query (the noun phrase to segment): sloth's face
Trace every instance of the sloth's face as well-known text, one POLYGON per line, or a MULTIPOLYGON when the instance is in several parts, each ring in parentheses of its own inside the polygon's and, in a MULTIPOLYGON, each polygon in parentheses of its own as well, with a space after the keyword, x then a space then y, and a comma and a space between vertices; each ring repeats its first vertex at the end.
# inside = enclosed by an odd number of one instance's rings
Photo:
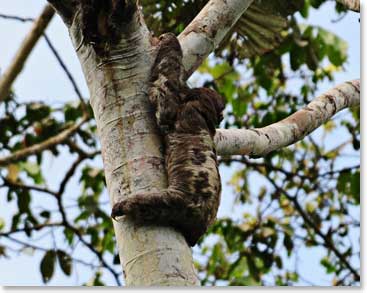
POLYGON ((163 33, 159 38, 159 46, 162 47, 168 47, 172 50, 176 51, 177 53, 181 55, 181 48, 178 40, 176 36, 172 33, 163 33))

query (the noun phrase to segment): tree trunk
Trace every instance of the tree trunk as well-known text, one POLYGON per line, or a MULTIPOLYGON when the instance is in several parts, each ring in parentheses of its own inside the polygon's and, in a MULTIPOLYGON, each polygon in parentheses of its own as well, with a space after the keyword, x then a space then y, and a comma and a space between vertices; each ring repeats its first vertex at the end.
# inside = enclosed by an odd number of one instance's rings
MULTIPOLYGON (((118 26, 121 31, 118 42, 107 42, 108 54, 103 57, 95 52, 93 41, 87 40, 83 32, 80 3, 105 3, 97 1, 47 0, 54 6, 68 26, 70 35, 81 64, 90 92, 90 102, 94 113, 100 141, 106 179, 111 205, 127 197, 133 197, 135 194, 165 189, 167 185, 162 149, 162 139, 156 125, 154 111, 147 96, 151 66, 154 60, 154 42, 138 8, 129 21, 118 26), (75 3, 79 3, 78 9, 74 8, 75 3)), ((127 286, 181 286, 200 285, 193 264, 191 251, 182 235, 171 228, 150 226, 140 227, 125 219, 120 222, 113 221, 121 261, 127 286)), ((252 2, 252 0, 211 0, 179 37, 184 56, 183 63, 188 77, 220 42, 252 2)), ((251 129, 235 132, 223 131, 215 138, 222 154, 253 153, 246 145, 251 129)), ((272 144, 280 147, 293 142, 288 130, 296 129, 289 119, 280 125, 273 125, 269 129, 278 136, 279 127, 284 138, 280 144, 272 144)), ((95 17, 98 21, 94 28, 100 30, 100 20, 107 22, 108 17, 100 10, 95 17)), ((316 122, 321 124, 338 110, 350 104, 346 103, 332 110, 329 114, 316 122)), ((263 150, 252 145, 256 152, 266 152, 270 149, 260 141, 263 150)), ((111 1, 112 5, 126 4, 136 2, 132 0, 119 1, 111 1)), ((297 126, 301 130, 299 139, 310 131, 297 126)), ((329 97, 326 107, 338 100, 329 97)), ((297 119, 304 117, 313 118, 307 114, 297 114, 297 119)))
MULTIPOLYGON (((140 15, 137 11, 132 20, 124 30, 124 34, 118 44, 111 48, 108 58, 101 60, 90 45, 85 43, 80 29, 81 25, 80 21, 76 18, 69 28, 73 44, 76 50, 86 78, 90 93, 90 102, 94 113, 100 141, 106 179, 111 205, 120 199, 132 196, 136 193, 163 189, 167 187, 161 138, 156 125, 154 113, 147 96, 150 69, 153 62, 151 36, 140 15)), ((113 221, 119 250, 120 259, 123 266, 126 284, 135 286, 172 285, 181 286, 199 284, 194 270, 191 251, 182 235, 171 228, 165 227, 137 227, 132 223, 125 220, 120 222, 113 221)))

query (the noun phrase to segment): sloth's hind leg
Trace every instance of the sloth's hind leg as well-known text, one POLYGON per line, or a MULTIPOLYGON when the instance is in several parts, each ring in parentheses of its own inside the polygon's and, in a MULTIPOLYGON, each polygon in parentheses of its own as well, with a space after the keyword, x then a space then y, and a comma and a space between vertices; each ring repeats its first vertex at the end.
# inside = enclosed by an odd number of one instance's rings
POLYGON ((192 202, 188 201, 184 193, 174 190, 167 189, 160 192, 137 194, 133 197, 117 202, 113 207, 111 217, 115 219, 120 216, 125 216, 138 224, 169 226, 173 227, 179 230, 184 236, 189 245, 193 246, 201 235, 205 232, 206 227, 198 213, 200 209, 194 206, 192 202))

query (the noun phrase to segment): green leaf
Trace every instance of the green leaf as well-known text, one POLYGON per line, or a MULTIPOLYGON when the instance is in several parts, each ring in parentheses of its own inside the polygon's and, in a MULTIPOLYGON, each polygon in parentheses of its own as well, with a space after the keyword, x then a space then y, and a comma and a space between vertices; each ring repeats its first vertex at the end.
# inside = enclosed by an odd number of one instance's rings
POLYGON ((65 237, 69 245, 71 245, 73 242, 74 235, 74 231, 73 231, 69 228, 66 227, 63 232, 64 232, 65 237))
POLYGON ((311 0, 305 0, 305 1, 304 5, 300 11, 300 15, 301 14, 303 18, 308 18, 310 5, 309 1, 311 0))
POLYGON ((50 250, 46 252, 40 264, 40 269, 42 277, 43 282, 45 283, 49 282, 53 275, 55 266, 56 257, 56 253, 54 250, 50 250))
POLYGON ((75 121, 80 117, 83 115, 83 111, 82 111, 81 107, 76 107, 72 105, 68 104, 66 106, 65 104, 64 111, 65 121, 75 121))
POLYGON ((360 204, 360 173, 361 172, 357 171, 355 173, 351 175, 351 193, 354 199, 356 204, 360 204))
POLYGON ((332 264, 331 263, 327 257, 323 257, 325 258, 322 258, 320 262, 322 266, 323 265, 326 269, 326 272, 329 274, 334 272, 336 271, 336 267, 332 264))
POLYGON ((84 220, 90 217, 90 215, 91 215, 89 211, 84 211, 82 212, 76 217, 74 221, 77 222, 82 221, 80 220, 84 220))
POLYGON ((33 103, 28 104, 26 108, 26 116, 29 121, 39 121, 47 117, 48 117, 51 112, 51 109, 46 105, 42 103, 33 102, 33 103))
POLYGON ((72 266, 72 260, 70 256, 65 252, 61 250, 57 250, 57 256, 59 264, 63 272, 68 276, 72 275, 71 274, 72 266))
POLYGON ((42 175, 40 166, 36 163, 27 161, 28 162, 24 162, 20 163, 20 168, 27 173, 27 175, 33 179, 36 184, 40 184, 44 183, 44 180, 42 175))
POLYGON ((17 214, 15 214, 12 218, 11 230, 13 230, 17 229, 18 225, 20 221, 20 218, 21 214, 19 213, 17 214))
POLYGON ((292 252, 294 246, 292 238, 287 234, 284 235, 283 243, 285 247, 287 249, 287 253, 289 257, 290 256, 292 252))
POLYGON ((0 244, 0 257, 5 256, 3 257, 7 257, 6 252, 6 247, 5 246, 1 246, 0 244))
POLYGON ((4 229, 5 226, 5 222, 3 218, 0 218, 0 231, 4 229))
POLYGON ((45 210, 41 212, 40 215, 40 216, 44 218, 49 219, 51 214, 50 213, 49 211, 45 210))
POLYGON ((31 199, 31 198, 30 194, 28 190, 22 189, 17 194, 17 202, 20 214, 21 213, 25 213, 29 211, 29 207, 31 199))

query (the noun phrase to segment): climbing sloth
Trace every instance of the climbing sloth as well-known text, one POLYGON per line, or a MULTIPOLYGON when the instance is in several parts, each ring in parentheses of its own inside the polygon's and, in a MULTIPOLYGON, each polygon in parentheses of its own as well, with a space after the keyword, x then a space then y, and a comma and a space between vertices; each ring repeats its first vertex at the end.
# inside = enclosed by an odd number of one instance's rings
POLYGON ((198 88, 190 89, 183 80, 182 53, 178 40, 173 34, 168 33, 161 36, 157 49, 157 55, 152 70, 151 85, 149 97, 156 110, 157 123, 164 137, 165 145, 165 160, 168 177, 168 188, 158 192, 136 194, 134 197, 123 200, 115 204, 112 210, 112 218, 125 215, 137 223, 144 224, 155 224, 174 227, 182 233, 190 246, 194 246, 198 240, 206 231, 208 227, 215 219, 219 204, 221 188, 220 177, 217 166, 217 159, 213 139, 216 127, 222 119, 222 112, 224 108, 224 99, 213 90, 206 88, 198 88))

